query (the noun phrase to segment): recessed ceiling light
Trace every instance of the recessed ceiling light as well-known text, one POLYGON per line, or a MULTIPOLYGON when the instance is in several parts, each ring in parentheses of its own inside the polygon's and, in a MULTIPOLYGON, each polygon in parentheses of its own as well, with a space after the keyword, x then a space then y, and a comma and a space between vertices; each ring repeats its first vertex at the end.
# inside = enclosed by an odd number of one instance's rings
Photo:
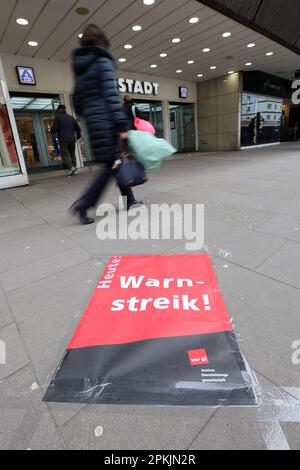
POLYGON ((149 5, 151 5, 155 3, 155 0, 143 0, 143 3, 148 6, 149 5))
POLYGON ((168 56, 168 54, 166 53, 161 53, 160 56, 162 58, 164 58, 168 56))
POLYGON ((190 60, 186 62, 189 64, 194 64, 194 60, 190 60))
POLYGON ((251 66, 253 64, 251 62, 247 62, 246 64, 245 62, 245 66, 251 66))
POLYGON ((126 59, 125 58, 121 58, 120 57, 119 62, 126 62, 126 59))
POLYGON ((212 70, 214 70, 218 67, 214 66, 211 66, 210 69, 212 70))
POLYGON ((274 52, 270 52, 266 53, 266 56, 270 56, 274 55, 274 52))
POLYGON ((139 25, 134 25, 132 28, 133 31, 141 31, 142 29, 143 28, 139 25))
POLYGON ((152 64, 150 67, 154 69, 158 67, 156 64, 152 64))
POLYGON ((230 32, 226 32, 221 35, 225 38, 232 36, 231 35, 233 34, 230 32))
POLYGON ((206 53, 210 52, 210 48, 205 48, 204 47, 203 52, 206 53))
POLYGON ((133 48, 134 47, 130 44, 126 44, 125 43, 124 48, 128 50, 133 48))
POLYGON ((28 45, 32 47, 37 47, 38 45, 38 43, 34 41, 30 41, 29 40, 28 45))
POLYGON ((197 17, 192 17, 191 19, 190 17, 189 23, 194 24, 198 23, 199 22, 199 18, 197 17))
POLYGON ((78 34, 78 37, 81 39, 83 37, 83 33, 79 33, 81 34, 78 34))
POLYGON ((229 71, 228 74, 234 74, 236 72, 233 71, 229 71))
POLYGON ((255 43, 250 43, 246 46, 249 48, 255 47, 255 43))
POLYGON ((19 18, 15 21, 20 25, 24 25, 24 26, 29 24, 29 21, 23 18, 19 18))
POLYGON ((203 74, 197 74, 197 77, 201 78, 202 76, 203 78, 203 74))
POLYGON ((180 69, 176 70, 176 73, 182 73, 182 71, 183 70, 180 69))
POLYGON ((80 7, 75 10, 76 14, 80 15, 81 16, 85 16, 89 14, 90 12, 90 10, 88 8, 80 7))
POLYGON ((174 38, 172 41, 172 43, 176 44, 181 42, 181 39, 179 38, 174 38))

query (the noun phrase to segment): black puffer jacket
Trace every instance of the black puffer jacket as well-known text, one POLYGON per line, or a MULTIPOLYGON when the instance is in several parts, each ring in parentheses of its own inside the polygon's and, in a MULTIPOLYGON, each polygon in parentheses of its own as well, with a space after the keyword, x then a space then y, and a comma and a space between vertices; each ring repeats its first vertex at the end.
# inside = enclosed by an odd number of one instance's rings
POLYGON ((105 48, 98 46, 84 46, 79 48, 74 52, 73 63, 75 78, 74 102, 76 113, 84 119, 87 127, 91 147, 95 160, 106 163, 112 162, 116 156, 117 137, 118 133, 125 132, 130 128, 118 94, 116 81, 114 61, 112 57, 105 48))
POLYGON ((75 142, 76 140, 81 138, 81 130, 76 120, 71 116, 65 113, 59 113, 56 117, 53 125, 51 129, 51 134, 57 134, 60 142, 75 142))

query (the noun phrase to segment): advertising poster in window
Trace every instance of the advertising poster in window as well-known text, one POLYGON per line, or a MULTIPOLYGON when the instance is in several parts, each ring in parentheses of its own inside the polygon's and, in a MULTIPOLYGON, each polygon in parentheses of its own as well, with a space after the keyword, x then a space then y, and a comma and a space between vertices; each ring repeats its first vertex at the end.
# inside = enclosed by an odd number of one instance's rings
POLYGON ((12 131, 3 91, 0 82, 0 177, 9 175, 7 174, 12 174, 19 173, 19 164, 18 159, 17 152, 12 131))

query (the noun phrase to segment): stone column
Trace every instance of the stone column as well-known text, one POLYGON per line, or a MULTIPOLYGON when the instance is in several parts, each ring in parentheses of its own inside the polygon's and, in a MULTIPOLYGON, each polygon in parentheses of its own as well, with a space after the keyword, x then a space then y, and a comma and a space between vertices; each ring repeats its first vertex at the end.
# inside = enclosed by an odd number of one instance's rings
POLYGON ((215 79, 205 81, 197 84, 197 99, 198 121, 199 151, 221 151, 238 150, 240 147, 240 111, 241 77, 241 73, 235 73, 231 75, 228 75, 215 79))

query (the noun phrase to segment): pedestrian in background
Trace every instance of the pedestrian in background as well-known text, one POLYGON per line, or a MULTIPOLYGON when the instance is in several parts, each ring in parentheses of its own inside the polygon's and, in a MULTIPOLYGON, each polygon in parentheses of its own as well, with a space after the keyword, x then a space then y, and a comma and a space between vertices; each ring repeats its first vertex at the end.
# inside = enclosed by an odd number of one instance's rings
POLYGON ((126 114, 127 117, 130 124, 130 130, 134 130, 135 128, 134 122, 136 117, 141 119, 145 119, 144 115, 143 115, 139 109, 135 104, 131 96, 129 95, 125 95, 123 99, 124 107, 126 114))
POLYGON ((53 135, 57 134, 58 137, 61 154, 64 164, 68 170, 68 176, 72 176, 77 173, 76 150, 76 140, 79 140, 81 137, 81 129, 76 120, 71 116, 67 114, 65 105, 59 105, 57 109, 57 114, 53 125, 51 129, 52 136, 53 135))
MULTIPOLYGON (((97 162, 105 164, 105 169, 96 178, 88 189, 72 207, 72 211, 79 216, 81 223, 86 224, 94 223, 94 219, 87 217, 87 210, 96 206, 97 202, 114 173, 113 167, 120 141, 128 140, 128 131, 130 126, 117 90, 114 59, 108 51, 110 44, 105 34, 97 25, 89 24, 84 30, 80 42, 81 46, 73 54, 73 66, 75 78, 74 103, 76 113, 85 120, 90 143, 94 158, 97 162)), ((134 198, 132 190, 121 190, 122 195, 127 197, 127 209, 138 202, 134 198)))
POLYGON ((255 132, 256 124, 256 119, 254 118, 252 118, 248 126, 248 130, 249 140, 250 145, 253 145, 254 143, 255 132))

